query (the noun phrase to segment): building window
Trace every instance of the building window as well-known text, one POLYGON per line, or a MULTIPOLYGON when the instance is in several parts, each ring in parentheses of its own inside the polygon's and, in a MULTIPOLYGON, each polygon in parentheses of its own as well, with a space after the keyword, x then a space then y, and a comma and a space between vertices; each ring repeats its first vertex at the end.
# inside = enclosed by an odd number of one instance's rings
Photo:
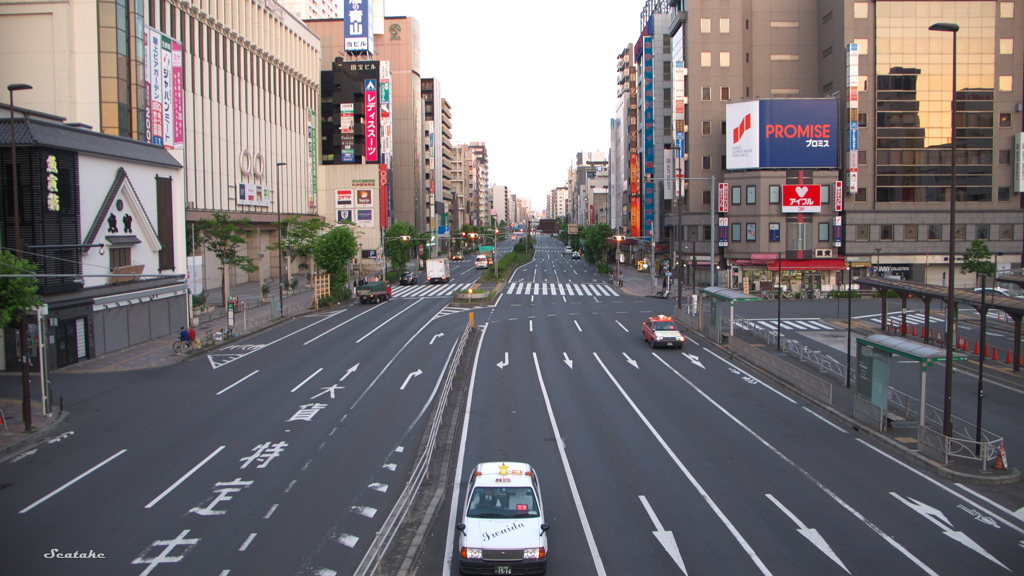
POLYGON ((700 52, 700 63, 701 67, 710 67, 712 59, 712 52, 700 52))
POLYGON ((725 34, 730 33, 730 18, 720 18, 719 23, 720 33, 725 34))
POLYGON ((1012 118, 1011 114, 1007 113, 999 113, 999 127, 1004 128, 1008 128, 1012 127, 1012 118))
POLYGON ((701 101, 711 101, 711 86, 701 86, 701 101))
POLYGON ((731 204, 737 205, 741 204, 742 200, 742 186, 731 186, 731 204))
POLYGON ((858 127, 867 127, 867 117, 868 117, 867 113, 859 113, 858 116, 858 127))
POLYGON ((700 18, 700 32, 703 34, 707 34, 711 33, 711 18, 700 18))
POLYGON ((893 225, 889 224, 880 225, 879 235, 879 239, 883 241, 890 241, 894 239, 893 232, 893 225))
POLYGON ((918 238, 918 226, 914 224, 905 224, 904 227, 904 240, 911 241, 916 241, 918 238))
POLYGON ((798 28, 800 23, 796 21, 770 21, 770 28, 798 28))
POLYGON ((743 238, 742 234, 743 234, 742 224, 738 223, 731 223, 731 242, 740 242, 743 238))
POLYGON ((710 205, 711 201, 711 191, 709 190, 704 190, 702 193, 702 201, 704 205, 710 205))
POLYGON ((799 61, 799 55, 795 54, 773 54, 769 56, 771 61, 799 61))
POLYGON ((858 55, 867 55, 869 46, 868 39, 864 38, 860 38, 853 41, 858 45, 858 55))
POLYGON ((722 120, 721 125, 721 134, 726 136, 727 132, 727 122, 722 120))
POLYGON ((1010 187, 998 187, 998 201, 1010 201, 1010 187))
POLYGON ((865 242, 870 240, 870 225, 855 225, 856 237, 856 241, 865 241, 865 242))
POLYGON ((701 127, 702 135, 710 135, 711 133, 711 122, 709 121, 702 121, 701 127))
POLYGON ((1010 19, 1014 18, 1014 1, 1000 1, 1000 18, 1010 19))
POLYGON ((756 204, 756 186, 752 185, 748 185, 746 188, 746 204, 751 205, 756 204))
POLYGON ((868 161, 867 152, 866 150, 858 150, 858 165, 866 165, 868 161))
POLYGON ((829 22, 833 17, 833 12, 831 11, 825 15, 823 16, 822 21, 823 24, 829 22))
POLYGON ((1007 165, 1011 163, 1012 155, 1012 150, 998 150, 998 163, 1002 165, 1007 165))
POLYGON ((706 170, 710 170, 711 168, 711 157, 709 156, 703 156, 702 159, 702 169, 706 170))
POLYGON ((1014 239, 1014 224, 1004 224, 999 227, 1000 233, 999 239, 1002 240, 1010 241, 1014 239))
POLYGON ((854 201, 861 203, 867 202, 867 189, 862 187, 857 189, 857 192, 854 197, 854 201))
POLYGON ((756 223, 746 223, 746 242, 756 242, 756 223))
POLYGON ((820 186, 820 204, 826 204, 830 203, 831 199, 831 185, 825 184, 820 186))
POLYGON ((727 86, 723 86, 720 93, 721 101, 731 101, 731 88, 727 86))
POLYGON ((827 222, 818 222, 818 242, 828 242, 830 239, 830 224, 827 222))
POLYGON ((833 47, 829 45, 823 52, 823 58, 825 58, 831 55, 833 51, 833 47))
POLYGON ((938 224, 929 224, 928 227, 928 240, 942 240, 942 226, 938 224))
POLYGON ((769 204, 779 204, 781 201, 781 185, 769 185, 769 204))
POLYGON ((976 239, 981 240, 989 240, 990 228, 988 224, 977 224, 975 227, 976 239))
POLYGON ((1009 75, 1003 75, 998 77, 998 90, 1004 92, 1011 92, 1013 89, 1013 76, 1009 75))
POLYGON ((730 52, 724 51, 720 53, 720 67, 725 68, 730 67, 731 63, 731 57, 730 52))
POLYGON ((999 41, 999 55, 1013 55, 1013 38, 1000 38, 999 41))
POLYGON ((966 240, 966 224, 956 224, 954 239, 960 241, 966 240))
POLYGON ((131 247, 109 247, 108 250, 110 271, 112 272, 119 267, 130 266, 132 261, 131 256, 131 247))

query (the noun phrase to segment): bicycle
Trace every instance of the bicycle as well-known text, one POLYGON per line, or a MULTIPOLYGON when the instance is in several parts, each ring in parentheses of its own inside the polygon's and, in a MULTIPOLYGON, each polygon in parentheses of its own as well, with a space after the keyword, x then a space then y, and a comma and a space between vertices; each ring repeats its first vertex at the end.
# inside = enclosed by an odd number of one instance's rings
POLYGON ((775 291, 773 290, 765 290, 760 292, 763 299, 770 300, 774 300, 775 298, 775 291))
POLYGON ((187 341, 178 340, 172 343, 172 348, 177 355, 181 355, 185 354, 189 352, 194 348, 195 344, 193 341, 187 341))
POLYGON ((796 292, 795 292, 791 290, 787 290, 782 292, 781 297, 787 300, 792 300, 796 299, 797 296, 796 292))

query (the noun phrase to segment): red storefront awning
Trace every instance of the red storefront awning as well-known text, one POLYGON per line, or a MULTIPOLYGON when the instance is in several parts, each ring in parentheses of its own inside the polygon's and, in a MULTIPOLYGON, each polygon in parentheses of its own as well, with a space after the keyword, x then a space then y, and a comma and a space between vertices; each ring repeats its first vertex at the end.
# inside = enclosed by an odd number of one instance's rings
POLYGON ((774 271, 783 270, 795 271, 808 270, 818 270, 822 271, 839 270, 845 270, 847 266, 844 259, 817 259, 789 260, 783 259, 783 260, 767 263, 767 269, 774 271))

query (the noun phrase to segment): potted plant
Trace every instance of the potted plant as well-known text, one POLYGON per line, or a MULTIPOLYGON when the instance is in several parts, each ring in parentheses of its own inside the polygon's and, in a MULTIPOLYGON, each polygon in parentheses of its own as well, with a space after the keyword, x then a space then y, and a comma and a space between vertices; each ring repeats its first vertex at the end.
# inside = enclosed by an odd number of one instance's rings
POLYGON ((269 301, 270 286, 267 283, 262 284, 260 289, 261 291, 261 303, 265 303, 269 301))

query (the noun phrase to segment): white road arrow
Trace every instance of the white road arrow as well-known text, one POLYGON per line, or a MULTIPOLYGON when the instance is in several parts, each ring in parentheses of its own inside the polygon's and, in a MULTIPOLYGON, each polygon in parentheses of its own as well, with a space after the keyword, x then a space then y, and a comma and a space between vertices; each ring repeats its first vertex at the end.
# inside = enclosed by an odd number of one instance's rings
POLYGON ((912 498, 906 499, 893 492, 889 492, 892 496, 923 516, 939 528, 943 530, 943 534, 962 544, 1005 569, 1012 571, 992 556, 968 536, 960 531, 954 531, 952 524, 941 511, 928 505, 922 503, 912 498))
POLYGON ((571 370, 573 367, 573 361, 569 359, 567 353, 563 352, 564 361, 568 366, 571 370))
POLYGON ((74 435, 74 431, 69 431, 47 441, 47 443, 51 443, 51 444, 59 442, 64 439, 73 435, 74 435))
POLYGON ((806 538, 833 561, 849 574, 849 571, 823 538, 816 529, 809 528, 775 498, 770 493, 765 496, 770 500, 798 526, 797 532, 806 538))
POLYGON ((614 322, 620 326, 620 328, 621 328, 628 333, 630 331, 618 321, 614 322))
POLYGON ((690 354, 686 353, 681 354, 690 360, 694 364, 702 368, 703 369, 707 369, 703 365, 699 360, 697 355, 690 354))
POLYGON ((346 379, 349 375, 358 369, 359 364, 357 363, 346 371, 346 372, 338 381, 342 381, 346 379))
POLYGON ((505 368, 504 367, 509 365, 508 355, 507 351, 504 355, 504 360, 496 364, 501 369, 505 368))
POLYGON ((662 525, 645 497, 646 496, 639 495, 641 502, 651 519, 656 529, 652 532, 656 538, 684 574, 688 574, 677 544, 671 531, 664 530, 662 525))
POLYGON ((634 360, 629 357, 624 351, 622 355, 626 358, 627 362, 633 366, 633 367, 638 369, 638 363, 634 360))
POLYGON ((15 463, 21 460, 38 452, 38 449, 33 449, 18 455, 10 460, 11 463, 15 463))
POLYGON ((437 338, 445 336, 444 335, 443 331, 442 333, 439 333, 433 336, 430 341, 430 345, 432 345, 437 338))
POLYGON ((422 371, 418 369, 417 371, 409 374, 406 378, 403 384, 400 388, 400 390, 404 390, 411 379, 422 374, 422 371))

